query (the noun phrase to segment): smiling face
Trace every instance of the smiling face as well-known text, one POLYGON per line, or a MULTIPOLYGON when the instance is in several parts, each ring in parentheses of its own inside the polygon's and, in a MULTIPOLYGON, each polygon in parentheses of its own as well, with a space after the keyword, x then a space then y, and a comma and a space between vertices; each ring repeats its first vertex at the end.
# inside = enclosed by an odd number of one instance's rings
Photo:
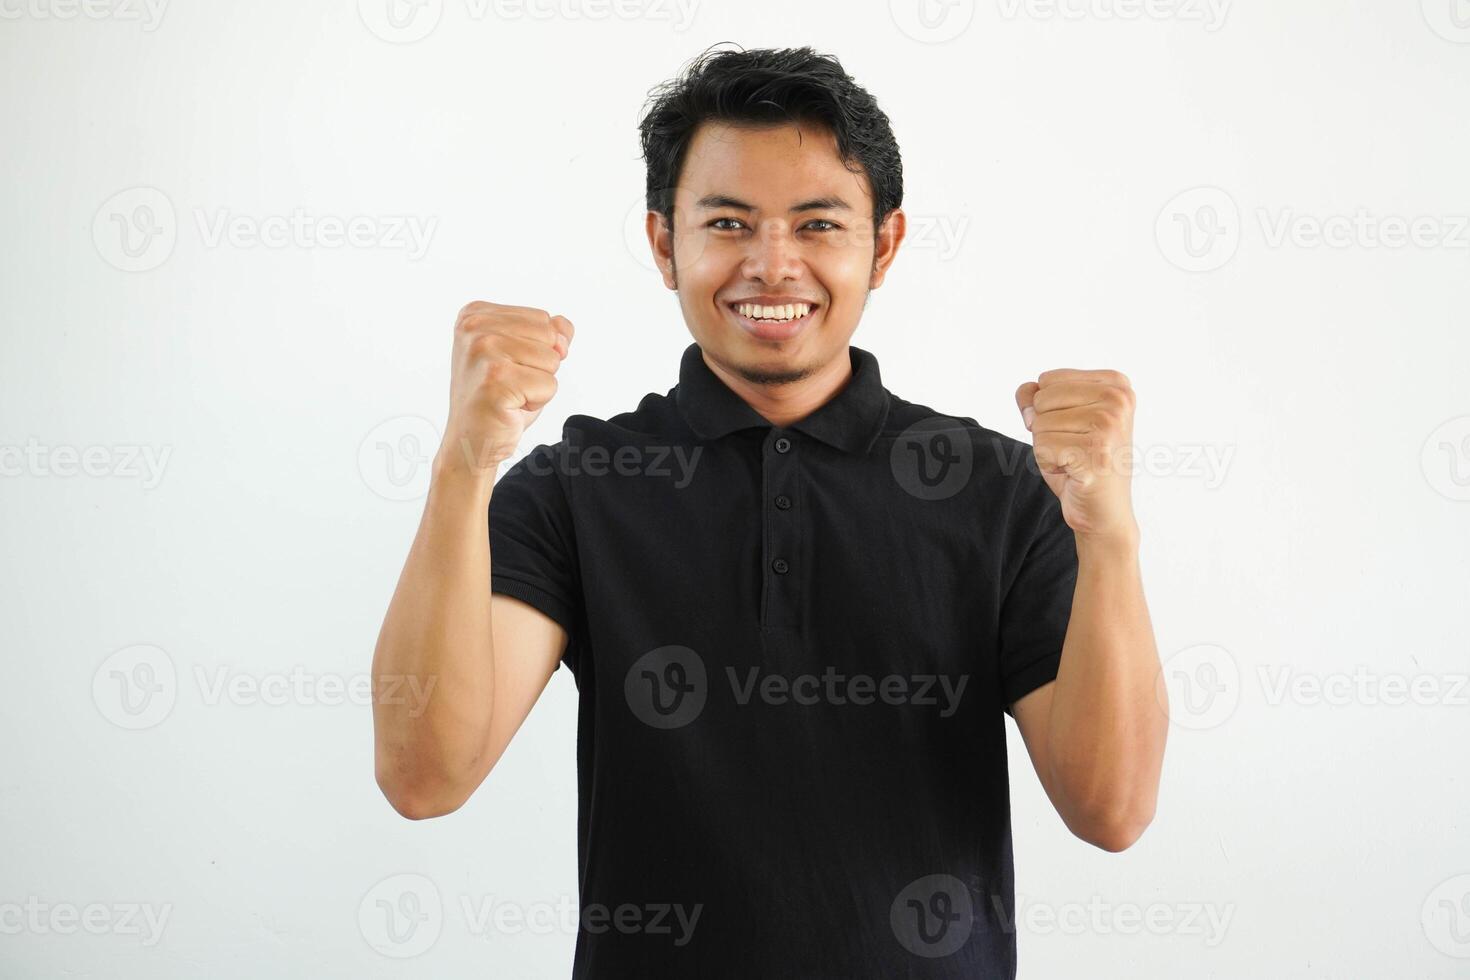
POLYGON ((753 384, 790 384, 815 373, 845 354, 871 289, 879 287, 904 235, 903 211, 893 210, 874 237, 872 225, 873 202, 865 177, 844 167, 830 132, 819 126, 793 123, 762 127, 706 122, 697 129, 686 154, 675 195, 675 227, 672 239, 659 213, 650 211, 646 220, 650 242, 668 288, 677 290, 683 315, 693 337, 710 360, 753 384), (810 312, 785 322, 783 308, 772 319, 744 304, 764 306, 807 303, 810 312))

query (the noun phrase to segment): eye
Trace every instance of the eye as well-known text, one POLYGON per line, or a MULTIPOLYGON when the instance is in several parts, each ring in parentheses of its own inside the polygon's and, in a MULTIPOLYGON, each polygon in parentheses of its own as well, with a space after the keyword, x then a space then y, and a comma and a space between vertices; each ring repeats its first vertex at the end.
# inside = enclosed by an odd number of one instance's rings
POLYGON ((810 228, 814 225, 825 225, 829 227, 814 230, 821 231, 835 230, 840 227, 834 223, 825 219, 817 219, 804 226, 810 228))
POLYGON ((731 228, 717 227, 723 222, 733 222, 737 224, 743 224, 739 219, 730 217, 721 217, 714 220, 708 223, 707 227, 717 228, 717 230, 736 230, 731 228))

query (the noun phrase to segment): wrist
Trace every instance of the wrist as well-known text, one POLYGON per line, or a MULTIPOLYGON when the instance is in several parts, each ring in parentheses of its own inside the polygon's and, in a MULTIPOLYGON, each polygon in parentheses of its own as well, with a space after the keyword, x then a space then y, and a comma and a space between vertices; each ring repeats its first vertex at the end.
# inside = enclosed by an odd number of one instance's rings
POLYGON ((1135 520, 1125 526, 1104 531, 1080 532, 1075 534, 1078 559, 1084 561, 1136 561, 1140 545, 1140 530, 1135 520))
POLYGON ((487 497, 497 477, 502 459, 476 459, 446 443, 439 448, 431 463, 431 492, 437 487, 457 495, 470 494, 487 497))

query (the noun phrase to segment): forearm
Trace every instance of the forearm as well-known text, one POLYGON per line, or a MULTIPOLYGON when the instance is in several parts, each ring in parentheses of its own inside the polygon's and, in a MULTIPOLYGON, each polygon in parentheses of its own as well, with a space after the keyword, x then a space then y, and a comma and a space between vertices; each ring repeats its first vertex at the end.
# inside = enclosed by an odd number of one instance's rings
POLYGON ((1069 824, 1093 837, 1124 838, 1130 843, 1153 818, 1169 720, 1157 692, 1159 660, 1142 586, 1136 534, 1103 543, 1078 535, 1078 576, 1048 723, 1050 770, 1069 824))
POLYGON ((376 695, 373 706, 378 783, 395 804, 431 801, 471 780, 489 733, 495 683, 491 627, 490 559, 487 511, 491 491, 486 476, 438 465, 438 460, 418 531, 384 620, 373 659, 375 692, 413 690, 412 683, 432 693, 427 699, 400 698, 398 703, 385 703, 376 695))

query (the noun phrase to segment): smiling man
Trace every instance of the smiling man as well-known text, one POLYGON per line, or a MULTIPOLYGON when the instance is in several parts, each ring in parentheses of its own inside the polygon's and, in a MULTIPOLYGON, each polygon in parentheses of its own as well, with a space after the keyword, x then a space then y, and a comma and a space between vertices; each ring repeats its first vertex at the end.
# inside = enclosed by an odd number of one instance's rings
POLYGON ((1043 787, 1068 829, 1109 852, 1130 847, 1153 818, 1168 721, 1155 687, 1159 665, 1141 583, 1128 466, 1134 396, 1125 376, 1109 370, 1051 369, 1017 387, 1016 402, 1032 444, 893 395, 882 384, 876 356, 850 344, 871 290, 880 286, 905 237, 900 156, 886 116, 834 59, 803 49, 708 52, 658 91, 642 122, 650 248, 692 334, 671 389, 607 420, 571 415, 556 445, 539 445, 495 481, 550 398, 576 332, 567 318, 534 308, 471 302, 456 321, 450 411, 422 522, 378 639, 374 677, 436 677, 435 697, 412 712, 385 695, 374 702, 378 784, 398 811, 415 820, 457 810, 488 775, 561 662, 578 687, 579 912, 573 977, 1014 977, 1016 938, 1005 714, 1013 715, 1043 787))

